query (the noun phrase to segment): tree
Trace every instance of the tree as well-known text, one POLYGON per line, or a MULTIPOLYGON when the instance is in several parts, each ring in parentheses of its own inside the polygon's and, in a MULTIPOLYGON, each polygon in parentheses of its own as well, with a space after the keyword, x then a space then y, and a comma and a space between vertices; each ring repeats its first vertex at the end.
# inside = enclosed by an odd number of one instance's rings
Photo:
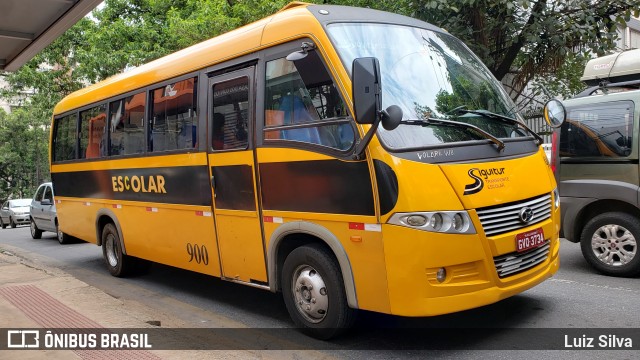
POLYGON ((462 40, 480 57, 497 79, 502 80, 509 74, 513 75, 510 86, 512 98, 517 98, 531 80, 552 76, 556 84, 568 80, 572 82, 571 90, 575 90, 575 72, 568 67, 583 59, 585 51, 601 56, 614 48, 614 42, 617 37, 617 25, 625 25, 632 13, 640 11, 640 0, 566 0, 560 1, 538 0, 533 1, 521 0, 425 0, 408 3, 415 16, 444 28, 462 40))

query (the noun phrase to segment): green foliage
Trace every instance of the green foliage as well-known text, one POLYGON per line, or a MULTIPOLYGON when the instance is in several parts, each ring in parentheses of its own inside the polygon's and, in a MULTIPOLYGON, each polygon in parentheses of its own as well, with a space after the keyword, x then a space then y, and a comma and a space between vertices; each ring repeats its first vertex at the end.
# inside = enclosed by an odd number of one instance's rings
POLYGON ((49 124, 44 125, 35 120, 32 112, 28 109, 24 108, 13 111, 10 115, 0 109, 0 200, 11 198, 31 197, 39 184, 49 178, 48 153, 48 141, 42 141, 49 138, 49 124))
POLYGON ((511 96, 516 97, 531 80, 536 79, 539 83, 550 77, 555 82, 571 82, 567 88, 575 89, 575 73, 576 67, 570 68, 577 63, 567 63, 570 54, 587 51, 601 56, 614 48, 614 43, 617 37, 616 25, 624 25, 633 13, 637 15, 640 10, 640 2, 636 0, 575 0, 555 1, 537 0, 533 1, 515 0, 426 0, 409 3, 415 15, 422 19, 442 27, 461 39, 479 56, 497 78, 501 80, 508 74, 513 74, 513 87, 515 91, 511 96))

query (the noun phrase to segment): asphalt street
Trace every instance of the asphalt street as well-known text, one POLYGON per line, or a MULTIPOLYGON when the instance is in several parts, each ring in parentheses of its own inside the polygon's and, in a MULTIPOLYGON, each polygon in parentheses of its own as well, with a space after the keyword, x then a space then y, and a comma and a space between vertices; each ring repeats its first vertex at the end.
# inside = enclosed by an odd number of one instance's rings
MULTIPOLYGON (((482 328, 567 329, 603 329, 630 328, 640 328, 640 278, 616 278, 600 275, 584 261, 578 245, 562 239, 561 250, 561 268, 554 277, 538 286, 523 293, 495 304, 459 313, 428 318, 405 318, 368 312, 360 312, 355 328, 347 334, 346 340, 319 352, 321 357, 368 359, 408 358, 429 356, 440 358, 475 358, 479 356, 494 358, 513 358, 514 353, 507 344, 497 345, 504 348, 496 351, 473 349, 474 345, 496 341, 495 332, 483 332, 482 328), (427 336, 440 328, 466 329, 463 334, 474 334, 477 328, 477 338, 470 349, 424 350, 417 344, 430 339, 420 339, 421 331, 427 336), (406 333, 412 333, 414 328, 416 336, 406 337, 406 333)), ((110 276, 104 265, 100 247, 82 242, 60 246, 53 233, 45 233, 40 241, 31 239, 28 226, 19 228, 0 230, 0 252, 9 252, 29 259, 35 263, 59 269, 115 298, 126 299, 140 303, 159 313, 168 313, 181 320, 185 327, 198 328, 226 326, 232 324, 259 329, 289 329, 293 326, 280 295, 153 263, 148 272, 131 278, 121 279, 110 276)), ((566 351, 517 351, 517 358, 555 357, 560 353, 566 359, 604 358, 635 358, 638 352, 619 350, 599 350, 577 351, 573 349, 566 351)))

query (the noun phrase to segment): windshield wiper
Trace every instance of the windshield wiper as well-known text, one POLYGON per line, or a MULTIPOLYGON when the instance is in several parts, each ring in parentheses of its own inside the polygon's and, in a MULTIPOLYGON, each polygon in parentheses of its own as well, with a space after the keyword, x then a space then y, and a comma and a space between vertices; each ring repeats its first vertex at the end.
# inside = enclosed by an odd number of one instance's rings
POLYGON ((467 123, 449 120, 440 119, 436 118, 429 118, 422 120, 403 120, 400 124, 413 125, 426 126, 435 124, 440 125, 458 127, 462 127, 474 131, 487 139, 491 140, 497 147, 497 151, 502 151, 505 147, 504 142, 499 139, 491 134, 473 125, 467 123))
POLYGON ((513 125, 521 126, 536 139, 538 146, 544 142, 543 138, 525 124, 517 120, 510 117, 492 112, 484 109, 472 110, 465 109, 463 105, 451 111, 450 113, 458 113, 471 114, 478 115, 497 120, 513 125))

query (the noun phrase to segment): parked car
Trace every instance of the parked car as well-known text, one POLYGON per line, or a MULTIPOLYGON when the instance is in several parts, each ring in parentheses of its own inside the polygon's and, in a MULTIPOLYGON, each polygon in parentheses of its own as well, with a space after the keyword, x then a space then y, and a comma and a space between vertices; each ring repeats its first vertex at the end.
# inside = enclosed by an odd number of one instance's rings
POLYGON ((30 199, 13 199, 5 202, 0 210, 0 225, 4 230, 9 224, 13 229, 18 225, 23 225, 29 223, 29 205, 31 201, 30 199))
POLYGON ((574 98, 564 101, 566 120, 555 134, 552 158, 561 197, 562 229, 561 233, 568 241, 580 243, 582 252, 588 263, 604 274, 615 276, 634 276, 640 274, 640 180, 639 173, 640 73, 640 48, 591 60, 587 65, 582 80, 592 86, 574 98))
POLYGON ((34 196, 33 200, 30 200, 30 218, 31 236, 35 239, 40 239, 43 231, 47 231, 56 232, 59 243, 64 244, 71 242, 71 237, 59 230, 59 226, 58 221, 54 198, 53 187, 51 181, 40 185, 34 196))

